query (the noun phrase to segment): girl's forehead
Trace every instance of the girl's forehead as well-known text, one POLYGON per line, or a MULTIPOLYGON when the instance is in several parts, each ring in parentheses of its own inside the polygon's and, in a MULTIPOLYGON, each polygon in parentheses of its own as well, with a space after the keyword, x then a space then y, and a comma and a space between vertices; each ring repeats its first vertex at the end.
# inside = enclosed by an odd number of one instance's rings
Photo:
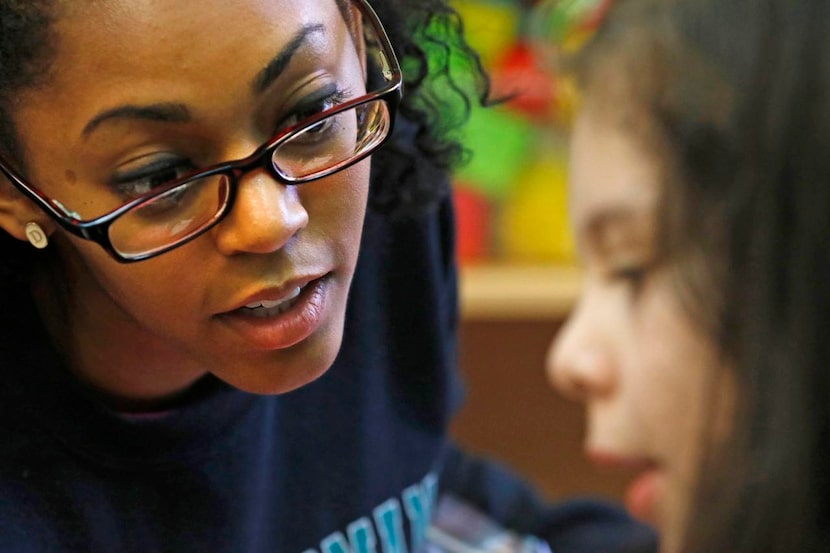
POLYGON ((610 205, 622 205, 639 210, 647 210, 653 207, 658 194, 661 170, 656 154, 648 149, 644 140, 633 130, 623 127, 611 111, 597 110, 590 105, 585 107, 577 118, 572 136, 570 178, 571 192, 577 210, 583 212, 610 205))

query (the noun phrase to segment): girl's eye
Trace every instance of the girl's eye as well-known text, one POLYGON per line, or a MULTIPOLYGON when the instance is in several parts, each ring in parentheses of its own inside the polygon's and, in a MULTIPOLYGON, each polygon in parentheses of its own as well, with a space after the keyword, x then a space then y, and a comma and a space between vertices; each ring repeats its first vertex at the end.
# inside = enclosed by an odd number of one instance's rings
POLYGON ((182 177, 195 169, 195 165, 185 159, 177 158, 166 158, 154 161, 140 167, 114 175, 111 180, 111 186, 116 190, 118 194, 127 199, 132 199, 148 193, 182 177))
POLYGON ((610 270, 610 279, 614 282, 624 285, 632 294, 633 296, 637 296, 643 288, 649 274, 649 267, 645 264, 624 264, 610 270))

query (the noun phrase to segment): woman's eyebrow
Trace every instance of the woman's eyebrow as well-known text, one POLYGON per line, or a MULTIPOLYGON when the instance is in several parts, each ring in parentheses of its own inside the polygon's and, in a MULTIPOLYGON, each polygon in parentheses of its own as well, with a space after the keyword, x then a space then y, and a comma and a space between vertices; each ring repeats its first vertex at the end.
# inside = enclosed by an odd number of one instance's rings
POLYGON ((324 33, 326 27, 322 24, 308 24, 298 31, 287 45, 275 56, 271 60, 257 75, 252 84, 252 89, 254 94, 260 94, 270 86, 272 82, 278 78, 284 71, 289 64, 293 56, 306 41, 311 33, 324 33))
POLYGON ((86 124, 81 134, 85 138, 104 122, 113 119, 134 119, 167 122, 188 122, 191 118, 190 112, 185 105, 178 103, 160 103, 145 105, 124 105, 105 110, 94 117, 86 124))
MULTIPOLYGON (((152 121, 181 123, 191 121, 191 114, 186 105, 179 103, 158 103, 146 105, 123 105, 108 109, 98 114, 89 121, 83 129, 81 135, 85 138, 104 122, 115 119, 130 119, 152 121)), ((325 32, 325 26, 319 23, 306 25, 298 31, 287 45, 270 60, 262 70, 258 72, 252 83, 253 93, 259 94, 269 87, 285 70, 296 53, 305 43, 311 34, 325 32)))

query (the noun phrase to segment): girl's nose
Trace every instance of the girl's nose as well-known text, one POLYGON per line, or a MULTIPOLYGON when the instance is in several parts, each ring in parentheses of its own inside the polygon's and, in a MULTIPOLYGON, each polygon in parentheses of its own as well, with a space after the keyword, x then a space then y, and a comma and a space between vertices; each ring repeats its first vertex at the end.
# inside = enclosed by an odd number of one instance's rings
POLYGON ((274 252, 284 247, 308 224, 309 215, 302 203, 296 186, 285 185, 275 180, 264 170, 255 170, 241 177, 234 205, 231 211, 217 227, 216 240, 218 249, 225 255, 233 255, 241 253, 255 253, 262 254, 274 252))
POLYGON ((547 357, 547 373, 552 384, 566 397, 580 401, 607 396, 613 392, 617 384, 617 377, 610 343, 603 334, 604 325, 600 317, 593 317, 590 299, 583 297, 573 313, 550 345, 547 357))

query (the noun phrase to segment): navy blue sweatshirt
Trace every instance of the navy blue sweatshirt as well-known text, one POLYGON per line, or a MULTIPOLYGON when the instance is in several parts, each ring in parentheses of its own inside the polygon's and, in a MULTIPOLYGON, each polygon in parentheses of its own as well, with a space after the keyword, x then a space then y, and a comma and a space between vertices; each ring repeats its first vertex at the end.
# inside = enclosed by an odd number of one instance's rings
POLYGON ((15 329, 0 338, 0 552, 170 553, 412 553, 421 542, 437 496, 447 490, 461 496, 509 526, 547 538, 556 553, 614 552, 640 542, 653 549, 653 536, 616 509, 594 503, 544 504, 524 483, 497 466, 464 455, 447 442, 446 428, 462 397, 456 370, 455 334, 457 321, 456 273, 453 261, 453 215, 447 200, 436 211, 397 220, 372 212, 367 216, 360 260, 351 292, 342 350, 328 373, 303 389, 281 396, 256 396, 236 390, 211 377, 204 378, 175 411, 128 417, 102 406, 70 375, 48 343, 29 303, 17 297, 0 310, 0 329, 15 329))

